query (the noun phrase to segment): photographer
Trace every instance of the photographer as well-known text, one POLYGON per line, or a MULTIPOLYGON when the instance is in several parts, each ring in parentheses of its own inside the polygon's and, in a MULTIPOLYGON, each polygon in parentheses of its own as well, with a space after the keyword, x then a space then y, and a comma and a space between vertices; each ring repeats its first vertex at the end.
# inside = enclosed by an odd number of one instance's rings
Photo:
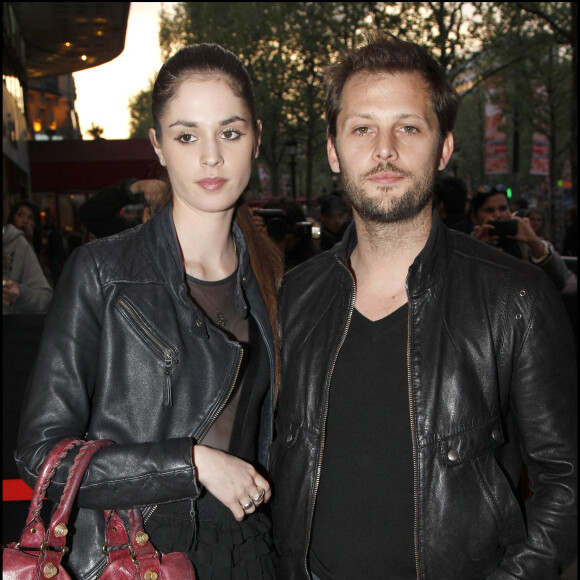
POLYGON ((320 252, 314 245, 312 237, 312 223, 307 221, 304 213, 299 203, 292 199, 286 198, 282 198, 269 201, 259 209, 253 211, 253 220, 254 226, 272 239, 284 255, 285 269, 287 271, 320 252))
POLYGON ((140 179, 130 178, 106 187, 89 198, 79 209, 79 217, 88 230, 97 238, 106 237, 120 232, 137 225, 119 213, 121 209, 130 205, 143 205, 142 220, 144 224, 156 211, 160 210, 168 198, 168 191, 166 185, 162 180, 154 179, 140 179))
POLYGON ((474 226, 472 236, 518 258, 529 261, 544 270, 558 289, 562 290, 566 284, 568 273, 566 265, 551 243, 538 237, 531 225, 529 219, 513 216, 510 210, 505 188, 502 184, 491 187, 487 186, 480 188, 472 200, 470 213, 474 226))

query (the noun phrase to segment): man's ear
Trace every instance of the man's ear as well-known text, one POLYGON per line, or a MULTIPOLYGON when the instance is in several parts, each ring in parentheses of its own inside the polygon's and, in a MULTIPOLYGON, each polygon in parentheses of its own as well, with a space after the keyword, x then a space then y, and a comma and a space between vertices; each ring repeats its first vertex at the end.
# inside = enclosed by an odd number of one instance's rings
POLYGON ((161 145, 157 142, 156 133, 155 129, 151 128, 149 130, 149 138, 152 145, 158 157, 160 164, 165 167, 166 163, 163 154, 161 145))
POLYGON ((439 162, 438 169, 441 170, 445 168, 453 152, 454 148, 454 139, 452 133, 448 132, 445 137, 442 144, 439 162))
POLYGON ((336 148, 334 139, 330 135, 327 140, 327 154, 329 162, 331 168, 334 173, 340 173, 341 171, 340 166, 340 162, 336 148))

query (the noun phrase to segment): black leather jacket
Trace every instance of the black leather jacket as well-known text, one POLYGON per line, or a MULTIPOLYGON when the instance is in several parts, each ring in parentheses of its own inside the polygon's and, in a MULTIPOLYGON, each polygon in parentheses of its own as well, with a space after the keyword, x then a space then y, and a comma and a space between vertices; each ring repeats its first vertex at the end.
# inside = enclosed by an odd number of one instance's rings
MULTIPOLYGON (((82 246, 73 253, 66 264, 47 318, 38 357, 29 383, 20 424, 16 462, 23 479, 32 487, 48 449, 65 436, 113 440, 116 444, 100 450, 91 463, 79 493, 79 512, 75 522, 68 565, 78 579, 94 578, 105 562, 102 550, 105 509, 148 506, 180 500, 190 500, 192 520, 194 516, 194 500, 201 493, 192 459, 192 444, 201 441, 230 394, 241 362, 241 347, 210 323, 188 297, 178 244, 171 215, 171 204, 142 226, 82 246)), ((254 317, 270 357, 271 377, 274 381, 273 335, 259 287, 251 269, 243 235, 234 222, 233 231, 239 255, 238 286, 235 296, 237 311, 254 317)), ((267 467, 273 427, 273 405, 271 388, 263 404, 258 453, 261 466, 267 467)), ((59 498, 65 477, 61 468, 49 490, 49 498, 59 498)), ((152 508, 144 508, 145 517, 152 508)))
MULTIPOLYGON (((408 382, 414 469, 414 537, 417 580, 526 579, 548 580, 558 578, 558 568, 573 559, 576 548, 576 376, 574 341, 560 295, 543 272, 467 236, 444 227, 435 213, 428 242, 409 270, 406 284, 408 297, 408 382), (522 511, 516 489, 520 478, 522 457, 528 468, 534 496, 522 511)), ((355 281, 346 264, 357 238, 352 225, 341 244, 292 270, 284 278, 279 297, 283 384, 279 399, 272 455, 274 537, 281 556, 278 576, 284 580, 309 578, 308 552, 325 442, 328 394, 336 359, 349 327, 355 301, 355 281)), ((367 481, 369 487, 352 490, 352 501, 361 493, 383 493, 367 481)))

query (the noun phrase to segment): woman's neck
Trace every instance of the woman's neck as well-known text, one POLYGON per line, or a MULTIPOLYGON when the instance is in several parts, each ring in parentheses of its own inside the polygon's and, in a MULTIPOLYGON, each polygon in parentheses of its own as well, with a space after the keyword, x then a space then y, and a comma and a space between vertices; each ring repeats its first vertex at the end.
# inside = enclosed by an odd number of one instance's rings
POLYGON ((173 220, 182 256, 182 261, 185 271, 190 275, 200 280, 211 281, 221 280, 232 274, 237 264, 236 248, 231 233, 231 224, 234 210, 212 214, 205 213, 201 214, 193 210, 187 211, 180 208, 176 211, 174 207, 173 220))

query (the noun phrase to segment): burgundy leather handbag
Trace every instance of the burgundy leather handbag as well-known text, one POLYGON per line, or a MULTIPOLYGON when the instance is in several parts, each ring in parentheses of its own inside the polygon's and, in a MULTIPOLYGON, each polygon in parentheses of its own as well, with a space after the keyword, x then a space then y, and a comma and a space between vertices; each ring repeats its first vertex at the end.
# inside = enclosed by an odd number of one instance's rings
MULTIPOLYGON (((48 454, 41 469, 33 494, 25 527, 18 542, 11 543, 3 548, 3 580, 39 580, 58 576, 58 580, 73 580, 61 564, 66 548, 67 525, 73 503, 90 460, 98 450, 113 443, 105 440, 87 442, 72 438, 68 438, 59 442, 48 454), (68 452, 77 446, 81 447, 74 461, 58 505, 51 518, 50 525, 46 528, 40 516, 44 495, 56 470, 68 452)), ((140 509, 128 509, 130 525, 128 533, 120 516, 113 510, 105 510, 106 527, 103 549, 107 556, 107 566, 101 576, 101 580, 195 580, 193 565, 184 553, 163 554, 155 550, 143 528, 143 523, 140 509)))

